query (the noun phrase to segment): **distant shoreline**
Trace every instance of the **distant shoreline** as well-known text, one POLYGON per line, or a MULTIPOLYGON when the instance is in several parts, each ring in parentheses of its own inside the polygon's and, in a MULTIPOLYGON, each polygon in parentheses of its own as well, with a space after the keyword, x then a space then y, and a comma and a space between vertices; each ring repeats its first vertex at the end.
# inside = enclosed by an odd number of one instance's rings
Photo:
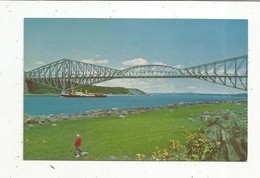
MULTIPOLYGON (((104 95, 111 96, 149 96, 150 94, 141 95, 127 94, 106 94, 104 95)), ((25 96, 60 96, 60 94, 30 94, 26 93, 26 94, 23 95, 25 96)))
MULTIPOLYGON (((199 95, 226 95, 235 96, 240 97, 238 96, 244 97, 242 96, 247 96, 247 93, 237 93, 233 94, 225 93, 221 94, 223 93, 188 93, 184 92, 182 93, 176 92, 172 92, 174 93, 148 93, 141 95, 142 94, 137 95, 133 94, 106 94, 104 95, 111 96, 141 96, 158 95, 158 94, 165 95, 178 94, 182 94, 199 95)), ((24 96, 60 96, 60 94, 42 94, 28 93, 24 93, 24 96)))
POLYGON ((24 96, 60 96, 60 94, 31 94, 25 93, 24 96))

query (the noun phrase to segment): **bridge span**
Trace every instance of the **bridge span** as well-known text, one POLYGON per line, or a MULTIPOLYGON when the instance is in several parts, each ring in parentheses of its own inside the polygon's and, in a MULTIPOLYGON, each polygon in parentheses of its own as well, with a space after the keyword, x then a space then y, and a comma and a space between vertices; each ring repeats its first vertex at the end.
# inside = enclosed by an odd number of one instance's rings
POLYGON ((240 56, 210 63, 179 69, 171 66, 163 65, 142 65, 130 67, 122 70, 101 66, 77 61, 69 59, 62 59, 26 72, 24 72, 24 76, 25 80, 29 80, 58 89, 65 93, 69 91, 73 88, 77 88, 88 85, 91 85, 114 79, 121 79, 130 78, 134 79, 139 78, 194 78, 230 87, 247 91, 248 69, 248 55, 240 56))

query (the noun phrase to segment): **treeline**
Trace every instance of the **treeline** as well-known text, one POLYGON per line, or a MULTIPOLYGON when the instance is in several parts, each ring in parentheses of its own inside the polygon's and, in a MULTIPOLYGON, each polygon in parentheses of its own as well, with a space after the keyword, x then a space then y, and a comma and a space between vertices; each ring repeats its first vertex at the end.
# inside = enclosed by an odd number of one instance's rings
POLYGON ((61 91, 57 89, 50 87, 46 86, 42 84, 30 81, 26 81, 25 83, 24 81, 24 93, 27 94, 61 94, 61 91))
MULTIPOLYGON (((120 87, 112 87, 94 86, 83 86, 85 87, 78 88, 75 90, 84 92, 87 90, 88 93, 105 94, 113 94, 132 95, 143 95, 147 94, 138 89, 131 89, 120 87)), ((38 83, 30 81, 27 81, 25 82, 24 93, 29 94, 61 94, 61 91, 57 89, 38 83)))

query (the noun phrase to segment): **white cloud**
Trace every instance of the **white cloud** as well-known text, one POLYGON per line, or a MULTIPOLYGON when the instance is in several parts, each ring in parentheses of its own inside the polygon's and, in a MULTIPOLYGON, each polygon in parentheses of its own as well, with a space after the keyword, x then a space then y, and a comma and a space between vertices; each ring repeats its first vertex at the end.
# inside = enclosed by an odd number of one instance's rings
POLYGON ((131 66, 138 65, 144 65, 148 64, 147 60, 146 60, 142 58, 137 58, 135 59, 134 59, 126 61, 123 62, 123 65, 127 65, 131 66))
POLYGON ((109 61, 105 59, 106 60, 98 60, 88 59, 84 59, 82 60, 81 61, 81 62, 95 64, 105 64, 109 63, 109 61))
POLYGON ((111 80, 97 84, 97 85, 102 86, 117 87, 134 88, 139 89, 145 92, 150 93, 161 93, 174 92, 175 90, 175 83, 170 79, 114 79, 112 80, 111 80))
POLYGON ((145 59, 141 58, 134 58, 136 59, 128 60, 123 62, 123 65, 133 66, 138 65, 145 65, 149 64, 158 65, 168 65, 162 62, 158 62, 158 61, 150 63, 145 59))
POLYGON ((165 63, 159 62, 154 62, 151 64, 158 65, 167 65, 165 63))
POLYGON ((101 57, 101 55, 100 54, 96 54, 95 57, 101 57))
POLYGON ((40 61, 36 61, 38 62, 35 62, 35 64, 40 65, 44 65, 44 62, 40 61))
POLYGON ((182 69, 186 67, 183 65, 177 65, 172 67, 175 67, 173 68, 182 69))

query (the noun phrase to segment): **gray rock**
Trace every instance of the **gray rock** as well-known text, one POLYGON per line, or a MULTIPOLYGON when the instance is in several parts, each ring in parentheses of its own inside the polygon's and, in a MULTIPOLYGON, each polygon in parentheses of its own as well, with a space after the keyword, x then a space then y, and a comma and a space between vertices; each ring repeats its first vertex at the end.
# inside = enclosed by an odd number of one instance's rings
POLYGON ((49 118, 48 121, 50 122, 54 122, 58 120, 55 118, 49 118))
POLYGON ((42 116, 38 117, 37 118, 38 122, 40 123, 44 122, 43 123, 46 121, 46 117, 42 116))
POLYGON ((188 118, 190 120, 195 123, 197 123, 201 122, 201 120, 197 118, 190 118, 192 117, 188 118))
POLYGON ((232 112, 231 111, 229 115, 224 117, 220 117, 214 124, 206 128, 205 131, 206 135, 210 138, 215 141, 221 142, 221 153, 227 160, 234 161, 245 161, 247 158, 247 124, 239 118, 239 116, 232 112))
POLYGON ((36 120, 29 120, 25 123, 29 125, 38 124, 38 121, 36 120))
POLYGON ((110 157, 109 155, 109 160, 118 160, 118 158, 112 155, 110 157))
POLYGON ((129 160, 132 159, 127 156, 125 154, 122 158, 124 159, 122 160, 129 160))
POLYGON ((24 120, 25 120, 31 117, 30 115, 24 114, 24 120))
POLYGON ((120 113, 123 114, 128 114, 127 110, 125 109, 123 109, 123 111, 122 109, 120 113))
POLYGON ((28 118, 24 121, 27 122, 31 120, 30 116, 29 118, 28 118))

